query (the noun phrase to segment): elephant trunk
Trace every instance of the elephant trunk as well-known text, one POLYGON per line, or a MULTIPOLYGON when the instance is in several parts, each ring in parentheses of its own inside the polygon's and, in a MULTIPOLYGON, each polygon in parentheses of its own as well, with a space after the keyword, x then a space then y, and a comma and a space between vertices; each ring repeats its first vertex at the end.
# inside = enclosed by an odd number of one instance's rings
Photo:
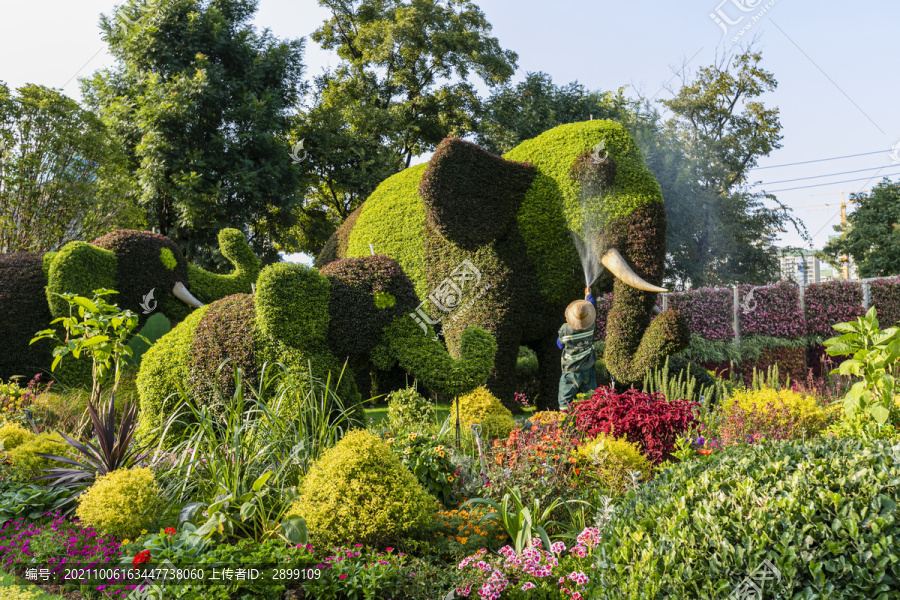
POLYGON ((385 329, 386 350, 390 357, 396 359, 403 368, 430 389, 440 394, 451 397, 465 394, 485 384, 493 369, 497 345, 492 336, 481 327, 469 327, 462 334, 459 349, 459 358, 454 359, 429 329, 426 333, 411 317, 403 316, 398 318, 385 329))

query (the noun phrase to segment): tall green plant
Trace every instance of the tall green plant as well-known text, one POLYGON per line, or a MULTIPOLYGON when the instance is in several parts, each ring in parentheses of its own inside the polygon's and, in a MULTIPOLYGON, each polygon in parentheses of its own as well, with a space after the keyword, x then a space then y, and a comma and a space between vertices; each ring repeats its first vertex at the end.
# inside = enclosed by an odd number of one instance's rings
POLYGON ((478 498, 467 501, 463 506, 471 504, 483 504, 494 510, 483 517, 487 520, 496 520, 511 538, 516 551, 519 555, 524 548, 531 546, 533 537, 539 537, 545 548, 549 549, 551 545, 546 528, 559 523, 549 519, 554 510, 564 503, 560 498, 555 499, 545 508, 541 511, 541 504, 539 499, 535 499, 530 506, 526 506, 521 497, 521 492, 516 486, 508 489, 499 503, 492 499, 478 498))
POLYGON ((687 367, 675 373, 670 370, 668 357, 665 363, 661 368, 648 371, 643 382, 643 392, 648 393, 662 392, 666 398, 670 400, 685 399, 699 402, 704 412, 708 412, 710 407, 724 399, 727 393, 726 381, 716 378, 715 382, 705 385, 698 383, 696 378, 687 367))
POLYGON ((838 323, 831 327, 844 334, 824 341, 826 352, 831 356, 852 356, 831 373, 861 377, 860 381, 855 383, 844 398, 845 413, 849 419, 857 419, 864 415, 869 415, 881 426, 888 422, 894 402, 895 379, 900 361, 900 328, 896 327, 880 330, 876 310, 873 306, 865 315, 854 322, 838 323))

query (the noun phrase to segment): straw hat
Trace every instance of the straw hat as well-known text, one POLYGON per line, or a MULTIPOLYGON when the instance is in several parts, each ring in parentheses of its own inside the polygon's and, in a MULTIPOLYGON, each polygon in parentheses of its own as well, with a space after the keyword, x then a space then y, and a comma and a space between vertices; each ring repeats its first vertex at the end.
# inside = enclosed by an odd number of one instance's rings
POLYGON ((574 329, 579 330, 587 329, 595 323, 596 319, 596 312, 594 306, 589 302, 585 300, 576 300, 569 304, 565 311, 566 322, 574 329))

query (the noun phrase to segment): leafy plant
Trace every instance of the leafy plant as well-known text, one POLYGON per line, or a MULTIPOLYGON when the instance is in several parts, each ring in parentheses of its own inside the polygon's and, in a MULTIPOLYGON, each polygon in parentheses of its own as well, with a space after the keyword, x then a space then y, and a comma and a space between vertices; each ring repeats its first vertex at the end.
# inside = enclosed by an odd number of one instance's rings
POLYGON ((900 358, 900 328, 896 327, 880 330, 876 308, 872 307, 865 315, 854 322, 838 323, 831 327, 844 334, 825 341, 826 351, 830 356, 848 355, 853 356, 831 372, 863 378, 852 386, 844 399, 845 415, 852 420, 868 414, 878 425, 885 425, 890 418, 894 402, 895 376, 900 358))
POLYGON ((393 430, 400 432, 415 427, 425 425, 431 420, 434 414, 434 404, 425 398, 413 386, 391 392, 388 398, 387 420, 393 430))
POLYGON ((489 507, 494 511, 483 516, 484 520, 497 520, 502 527, 512 540, 517 553, 521 553, 524 548, 533 546, 533 537, 539 537, 546 547, 550 547, 549 537, 546 528, 558 523, 550 520, 550 516, 556 508, 563 504, 562 500, 558 498, 553 500, 541 511, 541 500, 535 499, 528 507, 523 503, 519 489, 514 487, 508 489, 499 503, 492 499, 480 498, 468 500, 463 506, 471 504, 481 504, 489 507))
POLYGON ((45 474, 35 479, 51 481, 53 486, 70 490, 72 499, 78 497, 86 487, 90 485, 99 477, 120 469, 131 468, 144 457, 144 448, 130 448, 137 425, 137 406, 129 402, 123 409, 121 421, 117 427, 113 392, 99 413, 89 401, 87 408, 93 425, 95 441, 81 442, 62 432, 57 432, 71 449, 80 454, 79 459, 47 453, 38 453, 37 455, 52 461, 69 465, 71 467, 54 467, 42 470, 45 474))
POLYGON ((446 447, 439 443, 439 437, 423 434, 412 433, 395 437, 390 437, 386 439, 392 450, 417 478, 426 489, 446 506, 450 506, 453 497, 454 483, 459 474, 459 469, 452 463, 450 448, 446 447))
MULTIPOLYGON (((132 357, 132 348, 127 344, 139 322, 139 316, 130 310, 121 311, 117 305, 105 301, 105 297, 118 292, 102 288, 94 291, 93 300, 74 294, 55 294, 68 304, 69 316, 52 320, 51 325, 59 324, 65 332, 64 338, 60 338, 58 329, 51 328, 40 332, 31 340, 32 344, 45 338, 57 343, 52 352, 54 358, 51 368, 54 372, 64 357, 70 355, 77 360, 83 354, 92 358, 92 385, 90 403, 97 403, 100 399, 101 387, 112 374, 113 378, 112 394, 117 390, 122 374, 123 359, 132 357)), ((149 344, 144 336, 136 335, 141 339, 149 344)))
POLYGON ((156 520, 163 503, 154 473, 148 468, 119 469, 97 477, 96 481, 79 497, 76 515, 83 523, 92 526, 105 533, 119 538, 134 537, 156 520))
POLYGON ((698 383, 697 377, 691 373, 689 368, 675 369, 670 369, 670 357, 667 357, 664 365, 660 368, 649 371, 645 376, 643 384, 643 392, 648 393, 661 392, 667 399, 683 399, 697 402, 705 412, 724 398, 728 392, 726 381, 719 378, 714 378, 713 382, 708 384, 698 383))
POLYGON ((37 520, 55 504, 66 496, 66 491, 56 488, 23 483, 4 483, 4 488, 0 493, 0 526, 12 520, 37 520))

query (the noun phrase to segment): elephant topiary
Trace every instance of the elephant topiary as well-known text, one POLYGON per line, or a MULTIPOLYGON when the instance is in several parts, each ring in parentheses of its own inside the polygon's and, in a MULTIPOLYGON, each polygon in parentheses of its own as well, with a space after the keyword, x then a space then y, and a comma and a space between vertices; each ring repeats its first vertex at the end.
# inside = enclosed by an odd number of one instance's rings
POLYGON ((211 273, 187 262, 177 245, 164 236, 144 231, 116 230, 90 243, 72 241, 57 252, 0 254, 0 340, 0 379, 16 375, 29 376, 48 368, 51 362, 49 342, 29 343, 37 331, 46 329, 54 318, 68 315, 68 304, 55 294, 70 293, 91 297, 95 289, 104 288, 118 291, 109 299, 121 308, 131 310, 140 315, 142 325, 150 315, 161 312, 172 321, 180 321, 201 305, 238 292, 249 292, 260 270, 260 262, 250 249, 242 233, 233 229, 223 229, 219 235, 221 253, 235 265, 232 273, 227 275, 211 273))
MULTIPOLYGON (((220 395, 227 397, 233 390, 234 368, 219 368, 227 359, 242 370, 244 380, 257 383, 263 366, 279 363, 300 374, 310 371, 316 377, 337 379, 345 365, 371 361, 384 370, 398 364, 431 389, 447 395, 460 395, 485 383, 492 368, 497 345, 489 334, 476 326, 462 332, 455 360, 439 341, 424 332, 408 314, 418 303, 412 283, 396 261, 382 255, 338 260, 321 271, 303 265, 280 263, 264 268, 259 276, 255 293, 230 296, 195 311, 145 353, 137 379, 141 408, 139 434, 143 436, 170 416, 180 401, 180 393, 186 391, 214 412, 220 395)), ((348 407, 360 407, 360 396, 352 374, 345 373, 336 392, 348 407)))
POLYGON ((690 339, 685 322, 676 311, 667 311, 651 321, 662 278, 665 254, 666 214, 660 189, 628 132, 616 122, 600 120, 559 126, 519 145, 501 158, 461 139, 444 139, 428 163, 407 169, 384 181, 332 236, 315 262, 322 267, 337 259, 379 252, 395 258, 414 282, 418 297, 425 300, 416 312, 422 323, 441 324, 449 349, 458 349, 465 326, 478 325, 493 333, 499 347, 487 388, 509 405, 513 397, 518 346, 527 345, 537 353, 540 367, 540 408, 553 404, 560 373, 559 352, 554 341, 567 303, 583 296, 585 279, 575 239, 593 250, 607 268, 594 285, 595 292, 613 290, 615 295, 608 320, 605 363, 616 382, 638 383, 647 370, 662 365, 666 356, 684 348, 690 339))

